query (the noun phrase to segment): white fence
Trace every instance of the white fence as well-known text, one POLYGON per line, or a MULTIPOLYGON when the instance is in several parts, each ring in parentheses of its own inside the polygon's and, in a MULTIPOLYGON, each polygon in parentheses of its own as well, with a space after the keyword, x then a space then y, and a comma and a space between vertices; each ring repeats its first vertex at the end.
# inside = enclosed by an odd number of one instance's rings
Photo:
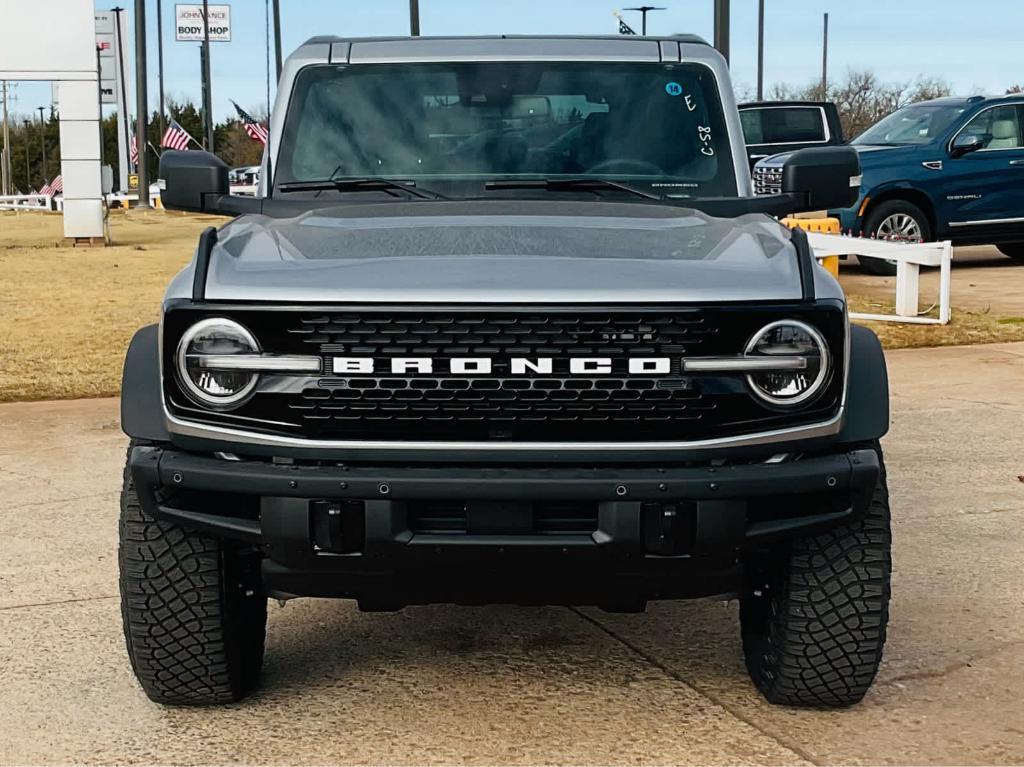
POLYGON ((888 321, 923 324, 947 324, 951 317, 951 304, 950 299, 952 246, 949 241, 932 243, 911 243, 859 238, 815 232, 807 232, 808 240, 817 258, 853 255, 878 258, 897 262, 895 315, 851 313, 851 318, 865 320, 888 321), (919 275, 921 266, 940 267, 940 279, 938 305, 938 318, 919 316, 919 275))
POLYGON ((0 210, 17 210, 40 211, 48 211, 53 210, 53 198, 49 195, 34 194, 30 195, 18 195, 0 196, 0 210))

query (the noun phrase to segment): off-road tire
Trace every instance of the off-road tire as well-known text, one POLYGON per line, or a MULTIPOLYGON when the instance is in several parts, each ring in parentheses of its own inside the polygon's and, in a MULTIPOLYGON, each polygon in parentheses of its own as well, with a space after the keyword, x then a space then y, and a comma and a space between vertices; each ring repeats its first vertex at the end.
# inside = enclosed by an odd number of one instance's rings
POLYGON ((886 636, 892 562, 889 503, 884 464, 867 513, 860 521, 807 538, 793 541, 751 561, 750 591, 741 599, 741 632, 746 665, 754 683, 770 703, 806 707, 845 707, 859 702, 872 684, 880 663, 886 636))
MULTIPOLYGON (((933 239, 932 228, 928 217, 921 208, 905 200, 896 199, 883 202, 869 210, 862 229, 864 237, 877 236, 879 227, 890 216, 897 214, 904 214, 913 218, 919 227, 923 240, 927 242, 933 239)), ((896 264, 880 258, 857 257, 861 267, 866 273, 878 276, 892 276, 896 274, 896 264)))
POLYGON ((260 673, 264 651, 267 602, 259 577, 259 559, 256 552, 233 542, 216 539, 179 526, 155 520, 142 509, 126 465, 120 503, 119 560, 122 619, 128 654, 135 674, 148 697, 157 703, 173 705, 203 705, 229 703, 239 700, 254 689, 260 673))
POLYGON ((1024 261, 1024 243, 1013 243, 1009 244, 996 245, 1001 253, 1012 259, 1020 261, 1024 261))

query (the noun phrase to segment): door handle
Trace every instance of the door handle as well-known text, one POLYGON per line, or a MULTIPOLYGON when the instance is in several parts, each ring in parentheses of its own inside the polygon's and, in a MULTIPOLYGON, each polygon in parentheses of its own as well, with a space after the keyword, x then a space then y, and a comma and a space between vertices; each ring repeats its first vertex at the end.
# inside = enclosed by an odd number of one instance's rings
POLYGON ((1024 166, 1024 159, 1014 159, 1016 160, 1012 160, 1008 163, 1012 166, 1024 166))

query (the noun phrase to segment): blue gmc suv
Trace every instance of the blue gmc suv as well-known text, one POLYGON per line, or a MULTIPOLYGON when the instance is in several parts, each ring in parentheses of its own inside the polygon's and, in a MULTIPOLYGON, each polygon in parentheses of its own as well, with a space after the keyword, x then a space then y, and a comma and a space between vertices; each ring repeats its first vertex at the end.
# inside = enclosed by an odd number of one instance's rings
MULTIPOLYGON (((839 217, 843 231, 881 238, 915 241, 952 240, 955 245, 994 244, 1006 255, 1024 263, 1024 94, 1000 97, 943 98, 909 105, 884 118, 851 142, 860 155, 863 177, 859 200, 852 208, 829 211, 829 215, 839 217)), ((776 155, 758 162, 753 173, 757 193, 770 193, 781 186, 782 167, 787 155, 776 155)), ((860 259, 864 270, 876 274, 895 274, 895 264, 877 259, 860 259)))

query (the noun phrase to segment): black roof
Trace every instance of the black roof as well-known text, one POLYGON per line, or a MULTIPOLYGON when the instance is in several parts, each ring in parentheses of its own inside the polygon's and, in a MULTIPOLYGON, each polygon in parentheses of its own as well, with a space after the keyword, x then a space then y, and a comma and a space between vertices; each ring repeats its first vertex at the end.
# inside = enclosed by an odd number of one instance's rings
POLYGON ((710 46, 710 43, 700 36, 692 34, 679 34, 660 36, 642 36, 613 34, 605 35, 521 35, 495 34, 493 35, 470 35, 408 36, 350 37, 330 35, 321 35, 310 38, 302 45, 317 44, 327 44, 362 41, 390 41, 401 40, 413 42, 420 40, 471 40, 502 39, 543 39, 547 40, 570 39, 586 39, 608 41, 627 41, 636 40, 669 41, 710 46))

